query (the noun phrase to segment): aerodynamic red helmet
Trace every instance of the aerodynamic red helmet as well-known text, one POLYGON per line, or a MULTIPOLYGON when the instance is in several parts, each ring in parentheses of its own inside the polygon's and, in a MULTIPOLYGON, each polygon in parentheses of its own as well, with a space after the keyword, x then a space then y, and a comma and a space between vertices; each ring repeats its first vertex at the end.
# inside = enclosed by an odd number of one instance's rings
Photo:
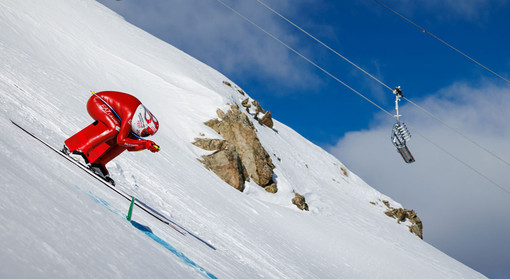
POLYGON ((146 137, 150 135, 154 135, 159 129, 159 123, 155 116, 144 106, 140 104, 134 114, 131 125, 132 127, 132 131, 139 136, 146 137))

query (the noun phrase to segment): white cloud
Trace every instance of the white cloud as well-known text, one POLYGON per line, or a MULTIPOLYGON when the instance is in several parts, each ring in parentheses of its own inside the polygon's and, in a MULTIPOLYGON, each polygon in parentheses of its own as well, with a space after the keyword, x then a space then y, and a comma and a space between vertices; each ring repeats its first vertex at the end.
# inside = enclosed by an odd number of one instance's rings
MULTIPOLYGON (((313 88, 321 80, 312 72, 312 67, 299 57, 258 29, 216 1, 181 0, 173 1, 158 0, 149 2, 131 1, 122 1, 115 3, 103 0, 101 2, 118 11, 135 24, 181 49, 185 49, 189 54, 231 77, 243 78, 247 77, 262 80, 267 80, 274 84, 279 82, 285 83, 286 87, 307 88, 313 88)), ((255 1, 223 1, 228 4, 283 41, 301 51, 308 52, 307 47, 295 36, 289 30, 288 24, 255 1)), ((287 17, 296 11, 298 5, 292 4, 288 1, 280 1, 271 4, 274 8, 285 12, 287 17)))
MULTIPOLYGON (((408 103, 401 108, 402 120, 407 123, 413 136, 408 145, 416 160, 414 164, 405 164, 390 142, 390 132, 394 120, 384 115, 377 116, 370 130, 347 133, 335 146, 328 150, 345 163, 348 168, 364 179, 372 186, 395 199, 406 207, 415 209, 424 223, 424 234, 425 240, 472 267, 503 267, 505 259, 510 259, 510 243, 507 238, 507 233, 510 229, 510 195, 443 152, 417 134, 423 134, 506 189, 510 192, 510 166, 503 163, 431 118, 408 103)), ((458 83, 440 91, 435 95, 419 102, 419 105, 424 107, 477 142, 510 162, 510 88, 493 86, 489 84, 476 88, 463 83, 458 83)))

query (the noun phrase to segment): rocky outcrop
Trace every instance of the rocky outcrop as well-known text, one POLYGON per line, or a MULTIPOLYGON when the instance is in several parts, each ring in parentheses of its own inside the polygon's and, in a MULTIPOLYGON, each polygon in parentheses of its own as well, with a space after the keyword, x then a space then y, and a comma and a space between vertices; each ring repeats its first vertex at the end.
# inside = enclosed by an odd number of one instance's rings
POLYGON ((382 201, 388 209, 385 213, 388 216, 398 220, 396 222, 406 222, 407 220, 412 224, 409 227, 410 232, 415 234, 423 240, 423 225, 421 220, 416 214, 414 210, 410 210, 402 208, 395 208, 391 207, 388 201, 382 201))
POLYGON ((255 111, 255 116, 256 116, 260 113, 265 113, 265 111, 262 107, 258 101, 254 100, 252 102, 253 107, 254 105, 255 111))
POLYGON ((274 122, 273 124, 272 116, 269 110, 262 116, 263 117, 258 120, 261 125, 264 125, 270 128, 273 128, 274 122))
POLYGON ((298 207, 299 209, 307 211, 309 210, 308 205, 305 200, 304 196, 301 195, 297 193, 295 193, 295 197, 292 199, 292 203, 298 207))
POLYGON ((274 124, 272 118, 270 111, 265 111, 257 100, 252 100, 251 104, 249 103, 250 99, 251 98, 246 98, 246 99, 242 101, 241 105, 246 108, 247 112, 254 115, 254 117, 259 123, 259 124, 272 128, 274 124))
POLYGON ((261 144, 258 138, 253 125, 246 114, 242 113, 237 105, 233 105, 229 111, 225 113, 221 110, 217 110, 217 114, 219 118, 205 122, 206 125, 210 127, 223 137, 224 140, 196 138, 194 144, 206 150, 216 151, 209 155, 202 156, 201 162, 215 173, 226 182, 242 192, 244 189, 244 182, 251 178, 257 184, 263 187, 269 192, 277 192, 276 184, 273 180, 273 170, 275 167, 272 162, 271 158, 261 144))
POLYGON ((205 167, 211 170, 215 173, 223 180, 233 187, 240 191, 244 191, 244 183, 248 176, 243 166, 239 155, 234 148, 232 148, 225 140, 211 139, 197 139, 193 144, 206 150, 215 151, 214 153, 203 157, 201 161, 205 166, 205 167))
POLYGON ((277 193, 278 190, 277 185, 276 183, 273 183, 269 185, 264 187, 265 190, 270 193, 277 193))
POLYGON ((251 106, 251 104, 249 104, 249 102, 250 98, 248 98, 244 99, 241 103, 241 105, 247 109, 248 112, 251 106))
POLYGON ((205 150, 212 151, 222 150, 227 143, 225 140, 217 139, 196 138, 194 143, 193 144, 205 150))

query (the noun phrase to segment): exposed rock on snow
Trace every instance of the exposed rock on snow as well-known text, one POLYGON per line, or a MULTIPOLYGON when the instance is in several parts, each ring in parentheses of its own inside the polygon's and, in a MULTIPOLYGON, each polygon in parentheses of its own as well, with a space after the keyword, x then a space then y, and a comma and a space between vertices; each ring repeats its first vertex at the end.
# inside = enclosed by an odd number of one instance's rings
POLYGON ((254 115, 254 118, 262 125, 264 125, 272 129, 274 124, 272 118, 270 111, 265 111, 257 100, 252 100, 251 104, 249 103, 250 99, 251 98, 246 98, 246 99, 242 101, 241 105, 246 108, 247 112, 254 115), (254 112, 250 110, 253 108, 254 112))
POLYGON ((235 90, 237 90, 237 92, 244 96, 245 95, 247 94, 240 88, 234 85, 234 87, 230 82, 226 81, 223 81, 223 85, 224 84, 234 89, 235 90))
POLYGON ((225 140, 217 139, 196 138, 194 143, 193 144, 205 150, 212 151, 217 151, 223 149, 225 145, 229 145, 228 144, 225 140))
POLYGON ((218 119, 214 119, 204 123, 213 129, 224 138, 224 140, 212 139, 195 139, 194 144, 206 150, 213 151, 217 151, 209 155, 204 155, 201 161, 205 166, 213 171, 226 182, 242 192, 244 188, 244 182, 251 178, 254 182, 263 187, 269 192, 275 193, 277 190, 276 184, 273 180, 273 169, 275 168, 269 155, 263 147, 260 142, 255 131, 255 128, 247 115, 240 111, 238 105, 233 105, 229 111, 225 113, 221 110, 217 110, 218 119))
POLYGON ((383 201, 383 203, 390 209, 384 212, 386 215, 395 219, 399 222, 406 222, 406 219, 412 224, 408 226, 411 233, 413 233, 423 239, 423 225, 421 220, 416 214, 414 210, 410 210, 402 208, 395 208, 391 207, 389 201, 383 201))
POLYGON ((270 128, 274 128, 273 127, 272 115, 271 115, 270 111, 266 111, 266 113, 259 119, 259 123, 266 126, 270 128))
POLYGON ((223 180, 235 188, 240 191, 244 191, 244 183, 248 176, 237 151, 225 141, 210 139, 198 139, 194 144, 206 150, 215 150, 213 148, 217 148, 216 152, 207 156, 203 156, 203 160, 200 160, 206 167, 214 172, 223 180))
POLYGON ((265 111, 261 106, 259 102, 255 100, 254 101, 253 99, 252 104, 255 109, 255 116, 256 116, 260 113, 265 113, 265 111))
POLYGON ((295 193, 295 197, 292 199, 292 203, 296 205, 299 209, 308 211, 309 210, 308 205, 305 201, 305 200, 304 196, 297 193, 295 193))
POLYGON ((245 99, 241 102, 242 106, 246 108, 247 110, 248 112, 251 106, 251 104, 249 104, 249 102, 250 98, 247 98, 245 99))
POLYGON ((275 194, 273 193, 277 193, 278 190, 277 185, 276 183, 273 183, 269 185, 264 187, 264 188, 266 191, 275 194))

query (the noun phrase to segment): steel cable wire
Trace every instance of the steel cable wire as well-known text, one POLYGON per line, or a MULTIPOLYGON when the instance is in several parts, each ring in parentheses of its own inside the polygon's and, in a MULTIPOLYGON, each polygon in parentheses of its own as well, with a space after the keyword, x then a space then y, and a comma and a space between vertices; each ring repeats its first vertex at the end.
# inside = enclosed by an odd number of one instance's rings
MULTIPOLYGON (((394 118, 394 115, 386 110, 376 103, 344 82, 293 48, 279 39, 274 35, 263 28, 248 18, 232 7, 221 0, 215 0, 233 12, 284 46, 317 68, 349 89, 388 115, 394 118)), ((510 195, 510 191, 505 188, 479 171, 478 170, 446 150, 422 134, 418 132, 418 134, 449 156, 458 161, 479 175, 505 192, 510 195)), ((376 80, 382 85, 392 90, 391 88, 346 58, 335 51, 331 48, 302 29, 281 15, 277 13, 275 13, 293 25, 313 38, 351 64, 376 80)), ((431 116, 433 116, 433 114, 406 98, 405 99, 409 102, 424 111, 431 116)), ((452 130, 468 139, 468 137, 456 129, 452 130)), ((510 163, 496 156, 500 160, 510 166, 510 163)), ((445 124, 447 123, 434 116, 435 119, 440 120, 441 123, 445 124)), ((489 154, 495 156, 495 154, 489 151, 489 154)), ((451 129, 453 128, 448 125, 445 126, 451 129)), ((261 0, 255 0, 257 1, 262 4, 261 0)), ((482 147, 483 150, 488 151, 488 150, 482 147)), ((476 143, 475 141, 471 140, 471 142, 476 143)), ((269 8, 269 6, 265 5, 264 6, 269 8)), ((481 145, 477 144, 476 145, 481 147, 481 145)))

